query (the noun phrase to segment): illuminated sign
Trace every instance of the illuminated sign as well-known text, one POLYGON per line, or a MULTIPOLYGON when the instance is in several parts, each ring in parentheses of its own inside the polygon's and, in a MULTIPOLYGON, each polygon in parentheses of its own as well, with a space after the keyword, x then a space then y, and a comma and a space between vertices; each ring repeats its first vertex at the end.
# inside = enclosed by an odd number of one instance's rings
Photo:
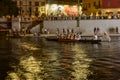
POLYGON ((67 5, 65 6, 64 7, 64 12, 70 15, 77 15, 78 13, 78 7, 76 6, 71 6, 67 5))

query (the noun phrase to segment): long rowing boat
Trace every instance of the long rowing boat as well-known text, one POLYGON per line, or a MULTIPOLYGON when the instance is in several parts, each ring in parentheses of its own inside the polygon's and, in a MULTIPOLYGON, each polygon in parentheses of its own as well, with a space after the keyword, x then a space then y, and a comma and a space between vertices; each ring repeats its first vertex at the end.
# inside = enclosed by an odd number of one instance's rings
POLYGON ((50 41, 54 41, 65 42, 77 42, 90 43, 100 43, 102 41, 100 39, 96 40, 92 39, 82 39, 78 40, 70 39, 61 39, 49 37, 46 37, 46 40, 50 41))

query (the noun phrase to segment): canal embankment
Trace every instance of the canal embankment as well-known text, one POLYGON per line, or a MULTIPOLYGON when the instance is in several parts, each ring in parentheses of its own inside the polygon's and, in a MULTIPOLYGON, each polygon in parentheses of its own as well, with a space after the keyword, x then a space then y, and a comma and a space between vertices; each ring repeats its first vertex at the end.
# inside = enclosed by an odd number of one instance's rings
POLYGON ((103 31, 110 33, 108 34, 113 34, 120 33, 120 19, 102 19, 98 20, 94 19, 96 20, 80 20, 79 22, 79 26, 76 25, 78 24, 77 20, 44 20, 43 25, 43 29, 48 29, 51 34, 56 33, 57 27, 59 30, 61 34, 62 32, 62 30, 65 29, 65 30, 70 29, 74 29, 74 31, 78 32, 82 32, 83 35, 90 35, 94 34, 94 29, 95 27, 100 29, 101 32, 105 32, 103 31), (118 29, 116 33, 116 28, 118 28, 118 29))

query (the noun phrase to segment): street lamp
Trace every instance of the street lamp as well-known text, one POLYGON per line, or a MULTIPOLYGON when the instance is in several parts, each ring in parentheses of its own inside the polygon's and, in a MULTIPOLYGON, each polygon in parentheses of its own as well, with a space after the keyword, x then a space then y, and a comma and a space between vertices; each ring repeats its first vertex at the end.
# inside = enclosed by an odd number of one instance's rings
POLYGON ((78 14, 77 23, 77 27, 81 26, 80 25, 79 23, 80 19, 79 20, 80 14, 79 16, 80 7, 79 9, 80 4, 80 0, 78 0, 78 5, 77 3, 78 9, 78 14))

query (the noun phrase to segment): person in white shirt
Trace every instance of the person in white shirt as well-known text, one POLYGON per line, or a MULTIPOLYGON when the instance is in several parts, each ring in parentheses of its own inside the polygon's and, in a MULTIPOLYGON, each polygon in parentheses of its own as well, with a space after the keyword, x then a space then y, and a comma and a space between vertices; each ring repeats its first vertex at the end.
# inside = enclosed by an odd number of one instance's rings
POLYGON ((98 40, 98 36, 95 34, 94 36, 94 40, 98 40))
POLYGON ((110 42, 111 40, 111 39, 108 33, 106 32, 104 32, 103 37, 110 42))

